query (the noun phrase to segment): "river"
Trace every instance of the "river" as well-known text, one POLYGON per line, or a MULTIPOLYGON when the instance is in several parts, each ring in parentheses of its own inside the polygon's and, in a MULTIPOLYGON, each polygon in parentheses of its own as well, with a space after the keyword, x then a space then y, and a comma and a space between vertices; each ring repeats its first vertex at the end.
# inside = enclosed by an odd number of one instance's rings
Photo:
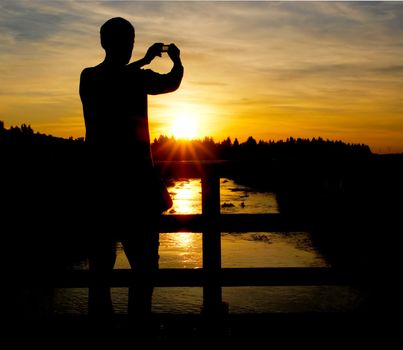
MULTIPOLYGON (((327 260, 316 251, 311 241, 309 232, 275 232, 234 234, 229 232, 223 232, 221 236, 222 244, 222 267, 323 267, 328 266, 327 260)), ((359 302, 359 292, 349 287, 319 286, 308 287, 304 286, 288 287, 223 287, 223 300, 229 303, 230 313, 298 312, 335 311, 353 309, 359 302)), ((230 179, 220 179, 221 213, 279 213, 275 194, 270 192, 260 192, 238 184, 230 179)), ((160 233, 160 268, 202 268, 202 252, 201 233, 160 233)), ((153 300, 153 312, 176 313, 199 313, 202 305, 202 289, 194 287, 188 288, 169 288, 155 288, 153 300)), ((173 200, 173 207, 165 214, 194 214, 201 213, 201 186, 200 179, 177 179, 168 188, 173 200)), ((53 307, 55 313, 87 313, 87 289, 74 288, 72 289, 55 289, 53 307)), ((127 305, 127 288, 112 288, 112 296, 116 313, 126 313, 127 305)), ((115 268, 129 268, 128 262, 120 244, 118 244, 115 268)), ((87 268, 86 262, 75 268, 87 268)))

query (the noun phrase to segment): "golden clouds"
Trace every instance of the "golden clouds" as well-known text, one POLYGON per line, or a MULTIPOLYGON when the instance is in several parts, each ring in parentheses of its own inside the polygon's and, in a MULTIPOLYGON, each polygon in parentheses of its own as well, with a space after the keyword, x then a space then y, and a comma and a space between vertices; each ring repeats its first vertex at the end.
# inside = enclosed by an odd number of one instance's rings
MULTIPOLYGON (((98 64, 104 56, 99 44, 99 27, 108 17, 124 16, 133 22, 136 28, 134 59, 138 59, 153 42, 175 42, 181 50, 185 69, 185 76, 181 87, 174 95, 150 97, 151 138, 168 133, 176 112, 185 107, 193 113, 198 125, 198 137, 212 136, 218 141, 228 136, 244 139, 251 135, 258 139, 279 139, 289 137, 319 137, 368 144, 375 151, 392 152, 403 151, 403 73, 401 61, 403 54, 403 3, 310 2, 296 3, 255 2, 249 3, 169 2, 165 3, 125 2, 62 2, 9 3, 1 4, 0 25, 3 34, 0 40, 0 73, 2 84, 0 88, 0 120, 5 120, 7 125, 23 122, 31 124, 34 129, 62 136, 84 136, 84 129, 77 89, 80 72, 84 67, 98 64)), ((170 68, 169 60, 163 57, 152 66, 162 73, 170 68)))

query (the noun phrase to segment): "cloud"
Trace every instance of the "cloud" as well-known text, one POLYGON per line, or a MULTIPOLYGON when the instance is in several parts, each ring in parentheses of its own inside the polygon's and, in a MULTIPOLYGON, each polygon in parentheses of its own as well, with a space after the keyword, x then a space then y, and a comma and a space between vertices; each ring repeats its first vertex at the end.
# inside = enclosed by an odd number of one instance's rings
POLYGON ((59 8, 50 4, 42 3, 23 2, 17 1, 16 2, 8 1, 1 4, 0 11, 0 30, 14 37, 16 41, 37 41, 44 40, 48 38, 64 28, 64 25, 80 17, 79 15, 63 11, 63 3, 59 3, 59 8))
MULTIPOLYGON (((99 28, 107 19, 117 16, 125 17, 135 25, 136 31, 135 59, 139 58, 153 42, 174 42, 179 46, 185 67, 185 75, 181 88, 173 95, 152 97, 152 121, 155 128, 165 128, 168 122, 163 116, 167 108, 173 111, 176 105, 210 106, 205 128, 214 136, 214 129, 227 134, 260 132, 265 135, 271 132, 280 134, 281 127, 288 130, 330 130, 338 123, 344 123, 343 130, 349 127, 348 118, 357 115, 355 120, 363 129, 366 121, 358 115, 370 115, 374 119, 381 114, 386 128, 399 130, 398 125, 403 123, 396 115, 402 114, 402 101, 403 3, 393 2, 145 2, 129 1, 3 1, 0 5, 0 75, 2 83, 0 93, 0 119, 30 118, 27 122, 40 129, 40 124, 50 130, 56 116, 66 129, 80 133, 81 104, 77 93, 79 74, 84 67, 98 64, 103 58, 103 51, 99 43, 99 28), (256 123, 249 123, 251 117, 256 123)), ((153 66, 163 71, 170 68, 165 57, 153 66)), ((370 126, 376 128, 378 124, 374 121, 370 126)), ((55 128, 59 133, 63 128, 55 128)))
POLYGON ((221 81, 191 81, 190 83, 195 85, 208 86, 219 86, 217 87, 227 86, 228 84, 221 81))
POLYGON ((403 74, 403 65, 399 65, 398 63, 397 65, 393 64, 395 65, 377 67, 373 68, 372 69, 373 72, 378 73, 386 74, 394 76, 403 74))

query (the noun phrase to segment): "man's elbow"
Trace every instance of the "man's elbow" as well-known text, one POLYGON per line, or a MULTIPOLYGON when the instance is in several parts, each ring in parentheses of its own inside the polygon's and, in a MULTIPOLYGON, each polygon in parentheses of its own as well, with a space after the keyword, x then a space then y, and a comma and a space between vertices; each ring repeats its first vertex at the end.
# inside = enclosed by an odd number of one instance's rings
POLYGON ((183 78, 183 69, 182 67, 182 71, 180 75, 176 77, 176 79, 172 82, 171 86, 171 90, 170 92, 176 91, 180 86, 183 78))
POLYGON ((172 92, 175 91, 180 87, 183 77, 184 73, 184 69, 182 65, 178 66, 180 67, 176 67, 173 69, 177 71, 175 73, 168 87, 170 91, 168 92, 172 92))
POLYGON ((177 90, 178 90, 179 86, 180 88, 181 82, 181 81, 178 82, 169 87, 168 88, 169 91, 167 92, 173 92, 177 90))
POLYGON ((181 80, 178 81, 172 82, 170 82, 165 84, 156 89, 150 89, 148 93, 151 95, 156 95, 170 93, 175 91, 179 88, 181 84, 181 80))

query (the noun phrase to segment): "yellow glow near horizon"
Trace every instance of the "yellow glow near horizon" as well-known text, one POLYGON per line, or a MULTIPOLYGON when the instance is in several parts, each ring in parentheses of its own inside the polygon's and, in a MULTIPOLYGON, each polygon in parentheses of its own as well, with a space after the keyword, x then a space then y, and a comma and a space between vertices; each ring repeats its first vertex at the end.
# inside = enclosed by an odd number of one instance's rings
POLYGON ((199 132, 197 122, 197 117, 194 111, 190 109, 186 109, 176 113, 171 125, 170 128, 171 135, 172 135, 177 139, 192 139, 199 136, 199 132))

